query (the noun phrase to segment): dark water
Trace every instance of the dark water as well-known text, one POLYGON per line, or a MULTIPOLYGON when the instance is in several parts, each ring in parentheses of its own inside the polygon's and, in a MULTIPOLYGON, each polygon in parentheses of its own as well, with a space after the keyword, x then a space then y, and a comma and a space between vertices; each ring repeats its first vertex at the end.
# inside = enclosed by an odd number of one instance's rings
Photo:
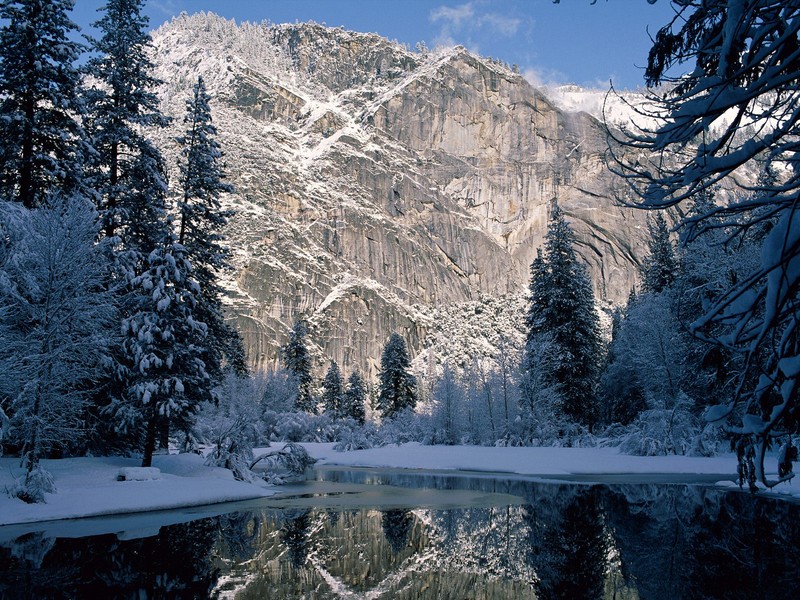
POLYGON ((0 598, 145 598, 388 599, 665 598, 797 598, 800 590, 800 505, 701 486, 675 485, 577 485, 488 478, 327 469, 316 472, 311 482, 288 489, 294 497, 210 509, 50 524, 18 529, 0 528, 0 598))

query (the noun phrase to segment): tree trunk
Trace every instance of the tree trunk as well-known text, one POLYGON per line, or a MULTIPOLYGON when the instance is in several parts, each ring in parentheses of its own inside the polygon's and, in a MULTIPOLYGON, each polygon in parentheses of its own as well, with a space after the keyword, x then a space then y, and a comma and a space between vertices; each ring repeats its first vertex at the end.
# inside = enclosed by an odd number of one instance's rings
POLYGON ((154 408, 148 421, 143 454, 142 467, 152 467, 152 458, 155 447, 158 422, 158 416, 154 408))

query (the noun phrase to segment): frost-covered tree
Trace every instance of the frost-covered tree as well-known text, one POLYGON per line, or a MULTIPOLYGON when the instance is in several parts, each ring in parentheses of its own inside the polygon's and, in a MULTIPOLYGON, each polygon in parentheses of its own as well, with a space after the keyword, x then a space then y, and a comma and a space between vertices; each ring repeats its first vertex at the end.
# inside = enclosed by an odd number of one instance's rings
POLYGON ((726 229, 731 240, 766 222, 771 225, 761 241, 761 258, 748 274, 735 280, 703 308, 703 315, 691 325, 696 334, 724 347, 744 352, 746 366, 733 400, 712 408, 706 417, 719 422, 728 419, 731 431, 749 437, 758 451, 757 469, 760 481, 771 487, 763 471, 764 453, 774 436, 798 430, 800 411, 800 317, 798 307, 800 284, 800 209, 798 205, 797 139, 800 132, 797 85, 800 74, 800 2, 771 0, 675 1, 676 17, 656 33, 645 75, 649 87, 668 82, 675 84, 656 89, 651 95, 654 112, 666 117, 652 131, 640 131, 611 142, 612 169, 626 177, 642 208, 659 209, 690 203, 697 193, 723 180, 734 186, 747 179, 730 177, 734 171, 759 159, 783 175, 776 181, 763 181, 732 201, 683 219, 684 237, 689 241, 708 229, 726 229), (616 149, 635 147, 635 161, 616 149))
POLYGON ((0 100, 0 199, 18 201, 28 208, 39 206, 56 190, 69 195, 79 190, 82 177, 82 163, 86 148, 83 131, 77 119, 81 111, 79 99, 80 74, 74 65, 83 48, 69 37, 78 27, 68 18, 74 0, 3 0, 0 6, 0 100))
POLYGON ((432 398, 434 403, 432 415, 434 431, 433 439, 435 443, 454 445, 459 443, 461 438, 461 430, 463 419, 462 414, 465 397, 464 391, 457 381, 454 372, 446 362, 442 374, 436 381, 433 388, 432 398))
POLYGON ((254 459, 253 447, 260 440, 258 395, 253 378, 243 378, 229 371, 219 391, 217 403, 205 402, 201 407, 193 433, 196 439, 187 438, 188 443, 184 449, 188 451, 195 440, 212 445, 212 451, 206 456, 206 464, 226 468, 232 471, 236 479, 250 481, 253 477, 250 467, 254 459))
POLYGON ((314 414, 317 414, 317 402, 314 396, 313 391, 312 360, 305 341, 308 331, 305 321, 301 319, 295 323, 290 333, 288 343, 281 348, 281 354, 285 367, 294 377, 298 386, 295 409, 314 414))
POLYGON ((279 369, 259 373, 255 375, 261 388, 261 397, 259 402, 262 411, 287 412, 295 408, 298 389, 296 378, 288 369, 279 369))
POLYGON ((600 341, 599 322, 594 305, 594 296, 586 266, 578 260, 573 232, 559 206, 553 205, 543 251, 538 254, 531 267, 530 305, 526 318, 528 344, 538 344, 537 339, 543 334, 548 335, 551 354, 547 363, 549 367, 546 377, 549 383, 555 385, 562 402, 562 409, 568 417, 584 425, 593 426, 597 421, 596 387, 599 374, 602 345, 600 341))
POLYGON ((11 243, 0 264, 0 409, 8 416, 11 438, 26 459, 28 472, 22 490, 28 488, 39 460, 53 450, 78 449, 91 424, 86 420, 87 392, 108 366, 108 350, 116 328, 113 298, 104 288, 106 262, 103 258, 103 248, 95 243, 99 228, 98 217, 90 202, 82 198, 54 199, 37 209, 30 211, 14 203, 0 202, 0 229, 11 243))
POLYGON ((648 223, 649 238, 648 243, 648 254, 644 260, 641 268, 642 282, 642 292, 648 292, 659 293, 671 286, 677 274, 678 264, 670 237, 669 230, 666 220, 661 212, 657 212, 648 223))
POLYGON ((329 368, 322 382, 323 393, 322 394, 322 400, 326 414, 328 414, 335 420, 343 416, 343 380, 338 365, 335 361, 331 361, 329 368))
POLYGON ((635 368, 629 359, 636 354, 628 345, 625 336, 626 321, 629 307, 636 301, 636 295, 632 293, 625 308, 615 310, 612 319, 612 334, 606 358, 606 364, 600 380, 600 393, 602 409, 602 420, 607 424, 617 423, 626 425, 633 421, 641 412, 647 409, 644 389, 635 368))
POLYGON ((209 97, 202 76, 194 86, 192 97, 186 102, 185 133, 177 139, 181 146, 180 179, 182 195, 178 201, 179 221, 178 242, 185 248, 201 290, 196 312, 199 319, 205 323, 209 330, 204 349, 204 361, 213 381, 218 384, 222 378, 222 366, 224 361, 236 372, 241 375, 247 372, 246 358, 241 338, 235 328, 226 322, 222 303, 223 291, 218 280, 218 272, 231 268, 229 262, 230 251, 224 244, 225 238, 223 230, 233 212, 222 208, 219 196, 233 192, 233 186, 225 182, 220 146, 216 139, 217 131, 213 124, 209 97))
POLYGON ((377 401, 377 406, 383 419, 390 419, 406 409, 414 409, 416 405, 416 379, 410 372, 410 361, 404 339, 397 333, 393 331, 383 349, 379 377, 379 391, 377 401))
POLYGON ((347 418, 351 418, 362 425, 365 421, 365 402, 367 394, 367 389, 365 381, 357 371, 353 371, 348 379, 346 388, 343 394, 342 401, 342 415, 347 418))
POLYGON ((160 82, 152 74, 154 66, 150 58, 151 38, 147 32, 149 20, 142 12, 143 0, 108 0, 103 8, 104 16, 94 24, 101 36, 88 39, 94 55, 87 63, 86 70, 91 84, 86 94, 87 114, 87 130, 95 152, 91 167, 91 183, 98 193, 106 237, 120 235, 125 248, 139 250, 146 255, 162 242, 164 235, 163 205, 158 197, 149 198, 151 190, 163 198, 166 194, 166 181, 163 161, 158 151, 145 135, 146 128, 166 126, 167 121, 161 113, 155 89, 160 82))
POLYGON ((525 349, 523 363, 521 367, 519 403, 520 413, 520 441, 525 444, 538 446, 552 443, 558 436, 564 420, 562 406, 562 400, 556 383, 550 375, 553 371, 555 354, 551 336, 547 333, 541 333, 534 336, 529 336, 525 349))
POLYGON ((192 419, 201 402, 212 400, 209 377, 202 359, 202 343, 207 331, 205 324, 196 320, 193 313, 199 294, 199 287, 193 276, 191 265, 172 235, 168 235, 160 247, 152 251, 148 258, 148 269, 132 280, 137 304, 123 321, 124 347, 126 357, 131 361, 125 397, 121 406, 116 407, 119 416, 133 427, 144 423, 143 466, 150 466, 160 430, 173 428, 185 431, 191 426, 192 419))

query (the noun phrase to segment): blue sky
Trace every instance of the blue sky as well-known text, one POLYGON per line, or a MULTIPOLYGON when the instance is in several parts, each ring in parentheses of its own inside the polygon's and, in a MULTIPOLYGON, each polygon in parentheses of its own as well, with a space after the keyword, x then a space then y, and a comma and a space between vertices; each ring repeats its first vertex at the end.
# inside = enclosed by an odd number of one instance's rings
MULTIPOLYGON (((668 0, 659 0, 653 5, 644 0, 598 0, 593 6, 590 0, 562 0, 558 5, 548 0, 172 0, 147 0, 146 11, 154 27, 182 12, 209 11, 239 21, 301 22, 309 20, 358 31, 373 32, 413 47, 421 40, 431 47, 441 44, 460 44, 485 56, 491 56, 519 66, 531 80, 546 83, 574 83, 606 88, 611 78, 618 87, 634 88, 643 84, 643 70, 650 44, 647 29, 653 35, 673 14, 668 0)), ((105 0, 76 0, 74 19, 84 30, 99 17, 96 12, 105 0)))

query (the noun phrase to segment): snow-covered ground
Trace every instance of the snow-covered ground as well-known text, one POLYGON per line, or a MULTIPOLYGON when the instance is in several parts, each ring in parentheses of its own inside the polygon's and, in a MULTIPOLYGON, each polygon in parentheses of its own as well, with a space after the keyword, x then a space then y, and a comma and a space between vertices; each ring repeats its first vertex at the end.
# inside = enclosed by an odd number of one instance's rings
POLYGON ((309 444, 303 444, 319 465, 459 471, 473 471, 491 473, 509 473, 530 476, 553 477, 633 474, 640 475, 658 474, 681 475, 714 475, 727 480, 736 475, 736 458, 731 453, 711 458, 677 456, 642 457, 620 454, 616 448, 494 447, 470 446, 429 446, 412 443, 348 452, 336 452, 331 444, 309 444))
POLYGON ((136 481, 117 481, 121 469, 136 467, 142 462, 138 459, 116 457, 96 458, 74 458, 42 461, 43 466, 54 476, 56 493, 47 495, 45 504, 29 504, 5 494, 5 489, 13 483, 14 477, 22 474, 18 458, 0 458, 0 525, 170 509, 250 499, 274 494, 276 489, 235 481, 230 470, 204 466, 202 457, 195 454, 154 456, 153 464, 160 472, 160 477, 136 481))
MULTIPOLYGON (((331 444, 303 444, 320 465, 381 468, 417 469, 439 471, 468 471, 485 473, 512 474, 542 478, 553 478, 604 483, 617 482, 632 483, 641 482, 688 483, 716 481, 721 487, 736 487, 737 459, 732 453, 711 457, 663 456, 648 457, 620 454, 617 448, 492 447, 466 446, 426 446, 415 443, 348 452, 336 452, 331 444)), ((763 493, 776 494, 800 499, 800 484, 789 481, 763 493)), ((769 479, 776 479, 776 462, 772 456, 765 466, 769 479)))
MULTIPOLYGON (((720 485, 732 487, 736 472, 736 459, 731 453, 709 458, 677 456, 642 457, 619 454, 615 448, 556 448, 449 446, 425 446, 412 443, 350 452, 336 452, 331 444, 303 444, 320 465, 492 473, 605 482, 618 480, 633 484, 637 481, 696 482, 700 476, 704 482, 720 480, 720 485)), ((121 469, 137 466, 138 460, 125 458, 78 458, 43 461, 44 466, 54 476, 57 492, 48 495, 46 504, 28 504, 0 493, 0 525, 170 509, 252 499, 272 495, 281 489, 235 481, 228 470, 203 466, 202 457, 191 454, 154 457, 154 465, 159 471, 153 478, 138 470, 129 471, 139 481, 117 481, 121 469)), ((5 490, 21 472, 17 459, 0 457, 0 492, 5 490)), ((800 498, 800 486, 787 482, 771 492, 800 498)))

